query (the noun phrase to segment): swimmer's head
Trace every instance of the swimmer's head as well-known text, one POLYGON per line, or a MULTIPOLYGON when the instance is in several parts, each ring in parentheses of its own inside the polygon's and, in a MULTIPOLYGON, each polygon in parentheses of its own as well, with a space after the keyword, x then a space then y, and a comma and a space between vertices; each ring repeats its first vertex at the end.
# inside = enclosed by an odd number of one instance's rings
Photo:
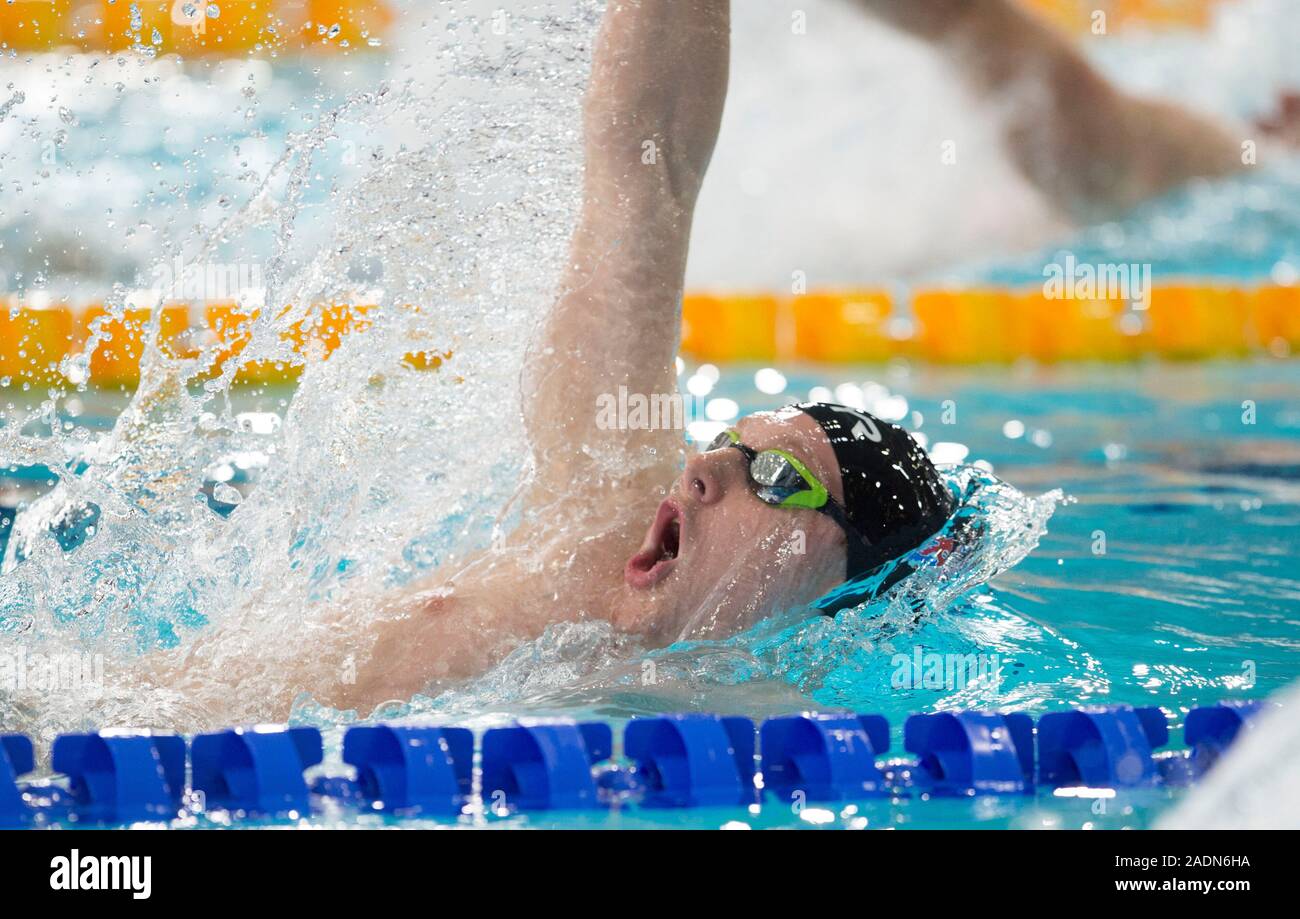
POLYGON ((745 627, 771 611, 805 607, 835 587, 913 549, 942 527, 952 510, 952 499, 923 450, 903 428, 841 405, 810 403, 748 416, 708 448, 690 457, 649 527, 639 552, 626 562, 625 581, 633 595, 616 619, 619 624, 669 640, 685 635, 722 635, 745 627))

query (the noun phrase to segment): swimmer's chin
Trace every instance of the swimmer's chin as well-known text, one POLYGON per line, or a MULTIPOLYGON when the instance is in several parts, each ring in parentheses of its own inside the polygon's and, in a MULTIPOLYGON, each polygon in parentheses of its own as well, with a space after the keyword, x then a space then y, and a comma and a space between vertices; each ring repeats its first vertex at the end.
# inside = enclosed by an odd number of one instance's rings
POLYGON ((666 599, 662 594, 655 595, 635 588, 625 593, 623 601, 615 605, 609 618, 611 625, 618 631, 625 634, 639 636, 652 640, 663 631, 671 618, 666 604, 655 601, 666 599))

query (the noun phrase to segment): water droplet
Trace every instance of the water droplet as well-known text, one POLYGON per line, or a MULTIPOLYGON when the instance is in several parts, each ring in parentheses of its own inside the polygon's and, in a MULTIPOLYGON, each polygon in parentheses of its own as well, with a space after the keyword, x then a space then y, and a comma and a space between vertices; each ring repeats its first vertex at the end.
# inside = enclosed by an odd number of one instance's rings
POLYGON ((213 499, 222 503, 232 505, 237 505, 242 502, 243 496, 237 489, 230 485, 223 483, 217 483, 213 489, 213 499))

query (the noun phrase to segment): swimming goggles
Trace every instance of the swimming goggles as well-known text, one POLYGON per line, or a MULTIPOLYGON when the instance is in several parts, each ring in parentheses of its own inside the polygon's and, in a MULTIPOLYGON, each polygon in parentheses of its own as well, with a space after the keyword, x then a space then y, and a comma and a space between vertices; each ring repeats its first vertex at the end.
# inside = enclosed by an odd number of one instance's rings
POLYGON ((722 432, 705 448, 704 452, 711 452, 729 447, 737 449, 748 461, 748 474, 757 497, 765 503, 775 507, 812 509, 825 514, 835 521, 853 542, 864 547, 870 545, 850 522, 844 510, 829 493, 824 484, 797 458, 784 450, 772 448, 757 451, 743 443, 735 431, 729 429, 722 432))

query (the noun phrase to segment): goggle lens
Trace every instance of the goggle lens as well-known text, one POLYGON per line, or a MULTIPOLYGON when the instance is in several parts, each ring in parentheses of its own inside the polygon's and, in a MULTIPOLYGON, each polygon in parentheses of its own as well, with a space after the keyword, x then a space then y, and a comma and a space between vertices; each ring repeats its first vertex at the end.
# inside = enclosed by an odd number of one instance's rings
POLYGON ((793 491, 806 489, 810 486, 786 458, 774 451, 765 451, 757 454, 750 464, 750 475, 758 485, 793 491))
MULTIPOLYGON (((750 457, 749 474, 756 487, 756 495, 767 504, 780 505, 793 495, 815 489, 780 451, 771 450, 756 452, 746 450, 746 455, 750 457)), ((739 446, 739 437, 733 431, 723 430, 705 448, 706 453, 733 446, 739 446)))
MULTIPOLYGON (((729 447, 737 448, 749 462, 748 474, 754 486, 754 494, 767 505, 811 509, 829 515, 844 532, 852 545, 862 547, 863 552, 869 551, 870 543, 850 522, 845 512, 811 471, 804 472, 798 460, 779 450, 756 451, 742 443, 738 434, 733 430, 727 429, 718 434, 705 448, 703 452, 711 452, 729 447)), ((850 548, 851 564, 855 549, 850 548)))

